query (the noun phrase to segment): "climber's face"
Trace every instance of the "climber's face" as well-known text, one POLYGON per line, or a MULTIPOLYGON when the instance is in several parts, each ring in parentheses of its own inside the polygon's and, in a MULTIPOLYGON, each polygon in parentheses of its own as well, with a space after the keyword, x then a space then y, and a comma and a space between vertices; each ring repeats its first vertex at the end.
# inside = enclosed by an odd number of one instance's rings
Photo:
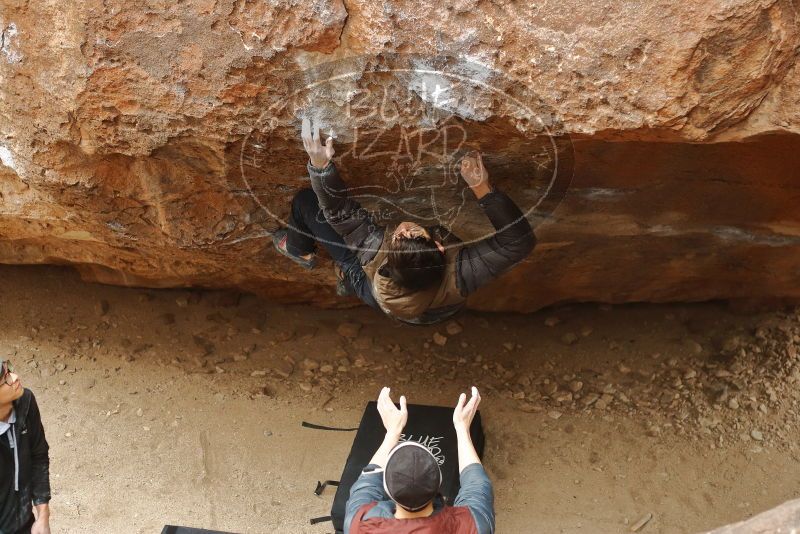
POLYGON ((412 239, 422 237, 427 240, 431 238, 430 233, 422 226, 413 222, 402 222, 397 226, 392 235, 392 241, 396 241, 399 239, 412 239))
POLYGON ((21 397, 24 391, 18 375, 13 372, 10 362, 4 361, 2 364, 0 371, 0 405, 6 405, 21 397))

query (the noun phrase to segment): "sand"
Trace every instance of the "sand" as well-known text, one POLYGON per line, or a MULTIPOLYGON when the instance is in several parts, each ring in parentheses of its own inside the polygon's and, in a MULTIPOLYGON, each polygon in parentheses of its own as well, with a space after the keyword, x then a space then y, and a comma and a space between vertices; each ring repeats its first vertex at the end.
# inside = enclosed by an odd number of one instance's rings
POLYGON ((794 348, 800 322, 795 311, 737 311, 722 303, 612 307, 587 304, 556 308, 529 315, 465 313, 456 324, 417 328, 397 325, 368 309, 324 310, 301 306, 282 306, 233 293, 122 288, 83 283, 67 268, 2 266, 0 270, 0 350, 18 365, 25 385, 37 395, 51 449, 52 523, 54 533, 158 533, 167 522, 244 533, 331 533, 330 524, 309 526, 309 518, 328 514, 334 491, 315 497, 316 480, 338 479, 354 434, 302 429, 303 420, 329 425, 356 426, 364 406, 386 384, 411 402, 449 405, 473 383, 481 389, 487 442, 485 463, 496 489, 497 532, 515 533, 624 533, 648 513, 653 516, 640 533, 696 533, 743 519, 800 495, 800 452, 797 441, 800 372, 794 348), (355 338, 344 337, 336 331, 346 322, 361 326, 355 338))

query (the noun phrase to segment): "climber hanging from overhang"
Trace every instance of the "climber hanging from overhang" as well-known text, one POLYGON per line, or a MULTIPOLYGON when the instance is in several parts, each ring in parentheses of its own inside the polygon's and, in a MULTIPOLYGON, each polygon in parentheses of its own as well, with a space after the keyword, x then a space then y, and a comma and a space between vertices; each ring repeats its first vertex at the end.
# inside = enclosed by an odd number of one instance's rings
POLYGON ((494 234, 472 244, 465 245, 447 229, 440 226, 424 227, 412 222, 402 222, 391 230, 377 224, 371 214, 350 196, 332 160, 334 153, 332 136, 322 143, 318 126, 312 127, 310 119, 303 119, 301 139, 309 156, 308 167, 312 188, 299 191, 293 199, 288 226, 273 233, 273 242, 277 250, 305 268, 313 269, 316 264, 315 250, 317 242, 323 245, 335 262, 337 274, 337 293, 343 296, 354 294, 367 304, 398 320, 412 324, 430 324, 450 318, 465 306, 467 296, 523 260, 533 249, 536 241, 531 226, 519 208, 507 195, 491 186, 480 153, 474 152, 463 157, 460 168, 461 176, 472 191, 495 229, 494 234))

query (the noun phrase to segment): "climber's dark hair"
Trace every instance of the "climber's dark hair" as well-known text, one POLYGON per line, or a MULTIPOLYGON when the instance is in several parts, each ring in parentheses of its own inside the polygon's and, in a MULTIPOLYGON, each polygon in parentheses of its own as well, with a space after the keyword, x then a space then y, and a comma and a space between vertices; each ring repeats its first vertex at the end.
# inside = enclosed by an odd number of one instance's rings
POLYGON ((392 280, 401 287, 412 290, 421 290, 442 282, 445 270, 445 255, 438 249, 435 240, 420 236, 413 238, 399 238, 395 240, 390 240, 388 248, 387 264, 392 280))

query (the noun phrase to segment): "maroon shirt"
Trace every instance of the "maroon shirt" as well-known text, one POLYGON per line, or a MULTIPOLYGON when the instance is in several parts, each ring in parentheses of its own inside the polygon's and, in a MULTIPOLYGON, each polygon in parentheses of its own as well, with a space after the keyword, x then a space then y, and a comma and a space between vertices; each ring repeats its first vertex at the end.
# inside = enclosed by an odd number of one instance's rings
POLYGON ((349 534, 478 534, 477 527, 471 513, 467 507, 459 506, 447 506, 438 513, 429 517, 410 519, 384 518, 372 518, 364 520, 364 515, 378 503, 371 503, 361 507, 352 521, 349 534))

